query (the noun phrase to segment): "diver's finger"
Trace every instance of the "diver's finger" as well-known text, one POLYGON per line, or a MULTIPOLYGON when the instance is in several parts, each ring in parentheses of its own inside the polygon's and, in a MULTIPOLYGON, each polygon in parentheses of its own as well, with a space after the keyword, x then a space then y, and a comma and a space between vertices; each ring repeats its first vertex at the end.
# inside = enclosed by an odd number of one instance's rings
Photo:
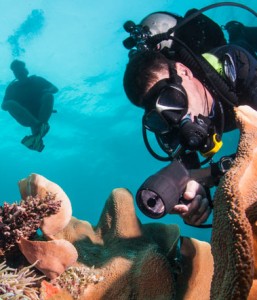
POLYGON ((187 200, 191 200, 194 199, 197 194, 205 195, 205 191, 204 189, 199 183, 194 180, 190 180, 187 184, 186 189, 183 195, 183 198, 187 200))
POLYGON ((190 222, 196 226, 198 226, 207 221, 207 220, 211 213, 211 209, 208 205, 208 207, 202 214, 198 216, 196 215, 191 218, 190 222))
POLYGON ((178 214, 187 213, 189 209, 187 205, 183 204, 178 204, 173 207, 175 208, 173 208, 171 213, 173 214, 177 213, 178 214))

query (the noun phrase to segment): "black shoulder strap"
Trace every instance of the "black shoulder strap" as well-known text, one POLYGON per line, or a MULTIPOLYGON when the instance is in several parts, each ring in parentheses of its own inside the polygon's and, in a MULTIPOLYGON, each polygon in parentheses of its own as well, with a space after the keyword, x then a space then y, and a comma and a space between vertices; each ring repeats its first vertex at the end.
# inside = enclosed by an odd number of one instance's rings
POLYGON ((202 81, 207 86, 211 93, 213 93, 221 102, 225 102, 231 106, 238 106, 238 98, 232 86, 229 85, 217 72, 203 57, 194 55, 194 54, 188 51, 188 49, 181 47, 179 50, 179 56, 181 57, 181 61, 193 71, 194 75, 202 81))

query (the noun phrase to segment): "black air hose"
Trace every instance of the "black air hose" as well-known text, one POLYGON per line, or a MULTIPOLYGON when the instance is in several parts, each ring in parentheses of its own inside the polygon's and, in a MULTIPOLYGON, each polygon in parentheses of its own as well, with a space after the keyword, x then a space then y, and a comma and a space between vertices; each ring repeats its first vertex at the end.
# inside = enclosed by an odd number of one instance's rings
POLYGON ((225 81, 217 72, 203 57, 199 56, 192 55, 188 50, 184 48, 179 48, 179 55, 183 63, 191 69, 194 74, 195 72, 198 77, 206 83, 207 87, 212 89, 213 93, 219 97, 221 101, 224 101, 231 106, 238 106, 238 98, 235 92, 230 89, 229 85, 225 81))

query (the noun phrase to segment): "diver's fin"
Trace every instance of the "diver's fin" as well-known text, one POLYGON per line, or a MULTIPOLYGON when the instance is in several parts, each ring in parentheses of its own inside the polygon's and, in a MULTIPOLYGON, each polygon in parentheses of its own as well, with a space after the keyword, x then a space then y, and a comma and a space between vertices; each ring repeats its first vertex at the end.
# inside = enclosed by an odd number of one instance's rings
POLYGON ((42 138, 39 136, 32 135, 30 136, 26 136, 22 139, 21 143, 23 144, 30 149, 33 150, 40 152, 44 149, 44 146, 42 138))
POLYGON ((50 125, 47 123, 42 123, 36 127, 32 127, 31 129, 32 131, 32 135, 36 136, 40 136, 40 138, 43 138, 48 132, 50 128, 50 125))
POLYGON ((25 136, 21 141, 22 145, 23 144, 30 149, 31 149, 31 146, 32 148, 35 141, 35 136, 33 135, 29 135, 31 136, 25 136))
POLYGON ((30 149, 40 152, 42 152, 42 151, 44 148, 45 147, 43 142, 42 138, 38 137, 36 137, 35 142, 33 145, 34 146, 30 149))
POLYGON ((42 123, 40 127, 39 134, 41 139, 42 138, 48 133, 48 132, 50 128, 50 125, 47 123, 42 123))

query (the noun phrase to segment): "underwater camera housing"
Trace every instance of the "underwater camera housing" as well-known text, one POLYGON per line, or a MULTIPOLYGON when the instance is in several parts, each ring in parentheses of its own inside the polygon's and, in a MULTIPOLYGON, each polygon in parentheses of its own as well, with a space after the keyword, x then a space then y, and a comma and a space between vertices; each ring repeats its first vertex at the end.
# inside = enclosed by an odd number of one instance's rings
POLYGON ((149 177, 140 187, 137 192, 136 197, 136 202, 140 210, 147 216, 155 219, 160 218, 171 212, 175 205, 177 205, 186 187, 186 185, 189 180, 189 173, 182 163, 175 159, 174 161, 164 168, 155 174, 149 177))

